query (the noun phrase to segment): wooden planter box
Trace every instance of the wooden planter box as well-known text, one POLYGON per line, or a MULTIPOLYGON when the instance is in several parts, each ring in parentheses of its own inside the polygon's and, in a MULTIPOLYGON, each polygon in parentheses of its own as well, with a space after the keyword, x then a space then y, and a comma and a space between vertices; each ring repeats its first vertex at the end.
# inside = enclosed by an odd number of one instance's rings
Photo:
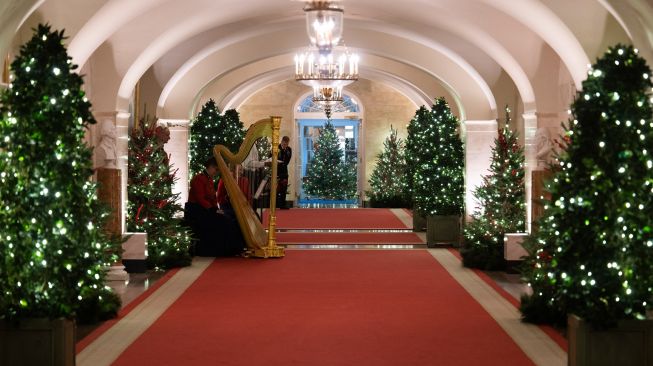
POLYGON ((568 338, 569 342, 568 365, 573 366, 653 366, 653 319, 645 320, 621 320, 616 328, 605 330, 595 330, 581 318, 573 314, 568 316, 568 338))
POLYGON ((128 240, 122 243, 123 252, 122 255, 122 264, 123 264, 127 273, 143 273, 147 271, 147 233, 124 233, 129 236, 128 240))
POLYGON ((75 325, 74 320, 64 319, 24 319, 14 323, 10 322, 0 321, 0 365, 29 366, 75 366, 75 325))
POLYGON ((421 215, 415 210, 413 210, 413 231, 416 232, 422 232, 426 231, 427 223, 427 221, 425 217, 421 215))
POLYGON ((528 253, 522 244, 524 240, 528 237, 528 233, 506 233, 504 236, 504 259, 508 262, 519 262, 523 261, 523 257, 528 256, 528 253))
POLYGON ((440 245, 453 245, 457 246, 460 244, 461 228, 461 216, 441 216, 437 215, 427 217, 427 247, 434 247, 440 245))
POLYGON ((524 240, 529 237, 527 233, 507 233, 504 235, 503 250, 504 258, 506 266, 505 271, 508 273, 520 273, 519 267, 523 261, 524 257, 528 256, 528 253, 522 244, 524 240))

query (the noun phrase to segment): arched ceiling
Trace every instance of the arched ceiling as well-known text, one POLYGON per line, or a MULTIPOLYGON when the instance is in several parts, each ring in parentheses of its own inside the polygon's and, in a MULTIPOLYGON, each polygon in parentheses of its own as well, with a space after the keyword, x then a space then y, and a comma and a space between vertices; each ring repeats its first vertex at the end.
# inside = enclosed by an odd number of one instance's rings
MULTIPOLYGON (((603 51, 606 45, 615 42, 632 42, 651 61, 653 42, 653 9, 647 0, 402 0, 346 0, 341 2, 345 10, 345 42, 360 53, 362 77, 383 82, 402 92, 417 104, 434 97, 433 93, 446 91, 468 119, 488 120, 497 117, 497 106, 513 90, 525 112, 557 109, 555 93, 566 77, 578 88, 585 76, 587 64, 603 51)), ((159 113, 169 118, 186 118, 205 89, 223 92, 223 105, 238 105, 248 93, 284 79, 284 73, 290 71, 291 55, 307 43, 301 1, 277 0, 4 0, 0 5, 0 54, 25 40, 36 23, 45 21, 57 28, 65 28, 70 39, 69 51, 75 62, 86 66, 92 85, 91 97, 97 111, 126 110, 135 84, 144 77, 150 78, 159 113)))
MULTIPOLYGON (((497 109, 492 94, 484 80, 468 64, 466 69, 461 66, 462 60, 457 63, 439 52, 409 40, 399 39, 393 36, 364 31, 353 32, 349 38, 354 40, 353 44, 364 44, 368 49, 357 49, 360 54, 365 54, 362 66, 363 73, 366 68, 385 69, 389 62, 396 66, 388 68, 393 74, 403 73, 406 80, 414 84, 426 82, 412 79, 424 75, 415 73, 420 69, 424 71, 428 69, 429 79, 436 79, 450 86, 450 90, 467 105, 479 108, 468 108, 479 118, 492 119, 491 112, 497 109), (401 44, 403 52, 400 57, 391 58, 393 44, 401 44), (410 70, 405 70, 408 65, 413 69, 413 77, 410 70)), ((203 52, 180 69, 173 79, 179 81, 173 84, 168 83, 158 105, 165 110, 166 117, 180 113, 179 108, 189 105, 193 92, 202 88, 213 80, 232 71, 231 66, 239 63, 246 65, 262 60, 252 72, 275 69, 288 66, 293 57, 293 53, 288 53, 279 58, 278 49, 272 40, 280 38, 301 43, 306 36, 296 31, 296 27, 288 27, 278 32, 266 32, 256 37, 249 38, 247 42, 232 43, 224 47, 221 41, 217 47, 212 47, 210 52, 203 52), (169 103, 178 103, 171 108, 169 103)), ((292 75, 290 70, 287 77, 292 75)))

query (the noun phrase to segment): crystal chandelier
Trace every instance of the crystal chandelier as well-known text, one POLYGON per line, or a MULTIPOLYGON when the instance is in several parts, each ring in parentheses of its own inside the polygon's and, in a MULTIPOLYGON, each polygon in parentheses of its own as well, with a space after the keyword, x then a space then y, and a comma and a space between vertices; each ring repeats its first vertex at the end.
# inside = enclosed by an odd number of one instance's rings
POLYGON ((320 53, 317 49, 311 48, 306 52, 299 54, 295 56, 295 79, 303 83, 312 87, 316 98, 320 96, 324 98, 336 97, 340 97, 342 92, 342 88, 347 85, 358 79, 358 63, 359 59, 357 55, 349 53, 345 47, 335 47, 327 54, 320 53), (333 91, 327 94, 322 93, 326 89, 333 91))
POLYGON ((311 44, 327 52, 334 46, 338 45, 342 36, 343 28, 343 17, 344 13, 343 9, 339 7, 330 1, 311 1, 303 8, 306 15, 306 21, 307 31, 311 44))
POLYGON ((332 107, 336 104, 343 101, 342 94, 342 88, 334 88, 330 86, 324 86, 320 88, 318 93, 314 93, 312 100, 320 105, 324 111, 327 118, 330 119, 332 112, 332 107))
POLYGON ((307 4, 305 8, 308 34, 312 44, 305 52, 295 55, 295 79, 313 88, 313 101, 322 105, 328 118, 330 118, 332 105, 343 101, 342 94, 342 88, 358 79, 358 67, 359 57, 355 54, 350 53, 346 47, 338 45, 341 39, 343 24, 343 10, 328 1, 314 1, 307 4))

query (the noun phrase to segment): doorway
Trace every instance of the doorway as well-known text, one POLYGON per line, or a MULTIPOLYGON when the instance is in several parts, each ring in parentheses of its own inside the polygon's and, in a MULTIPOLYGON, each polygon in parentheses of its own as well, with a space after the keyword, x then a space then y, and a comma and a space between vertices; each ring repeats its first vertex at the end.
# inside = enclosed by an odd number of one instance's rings
MULTIPOLYGON (((297 106, 296 113, 297 142, 298 150, 297 155, 298 159, 296 169, 296 183, 297 207, 359 207, 360 199, 356 198, 347 200, 327 200, 308 197, 304 191, 303 184, 307 169, 314 156, 314 145, 318 138, 321 130, 327 120, 319 105, 315 104, 312 100, 312 94, 304 97, 297 106)), ((357 186, 358 198, 362 189, 361 178, 363 174, 361 134, 362 126, 360 116, 360 109, 357 102, 348 95, 343 95, 343 101, 333 108, 334 113, 331 122, 335 128, 340 149, 344 151, 344 160, 349 161, 355 161, 357 172, 357 186)))

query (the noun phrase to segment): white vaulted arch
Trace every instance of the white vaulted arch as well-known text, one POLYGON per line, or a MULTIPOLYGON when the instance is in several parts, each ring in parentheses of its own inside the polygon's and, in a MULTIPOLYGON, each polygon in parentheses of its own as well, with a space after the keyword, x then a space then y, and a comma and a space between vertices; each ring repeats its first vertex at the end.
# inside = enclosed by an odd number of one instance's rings
POLYGON ((479 0, 487 5, 495 8, 507 14, 531 30, 543 39, 551 48, 555 50, 568 69, 573 78, 577 88, 580 88, 582 82, 586 76, 586 66, 589 61, 589 59, 580 43, 564 22, 542 2, 534 0, 517 1, 505 0, 479 0))
MULTIPOLYGON (((468 74, 470 79, 463 84, 477 85, 488 101, 488 108, 496 112, 496 105, 490 89, 482 77, 475 69, 456 53, 442 45, 410 32, 401 32, 391 27, 385 27, 388 29, 377 29, 373 22, 360 21, 361 25, 352 27, 350 39, 355 40, 349 44, 354 44, 357 39, 362 39, 356 43, 365 44, 368 38, 377 34, 385 39, 374 41, 378 44, 398 44, 397 39, 393 38, 398 35, 403 40, 409 40, 420 46, 426 47, 435 54, 440 54, 468 74)), ((213 73, 216 69, 216 62, 203 62, 204 59, 210 58, 219 62, 220 56, 218 56, 223 49, 230 46, 236 46, 236 38, 243 40, 243 35, 231 36, 226 39, 221 39, 199 51, 185 63, 179 67, 174 75, 169 78, 159 98, 158 105, 159 112, 163 109, 177 84, 182 83, 182 79, 193 72, 197 72, 196 68, 211 68, 213 73)), ((267 35, 279 31, 287 31, 295 28, 287 25, 276 24, 270 28, 261 27, 250 34, 255 35, 267 35)), ((523 84, 520 90, 524 94, 523 99, 528 103, 532 103, 532 89, 529 83, 523 84)), ((420 60, 411 60, 410 64, 418 68, 429 69, 430 65, 420 65, 420 60)), ((393 52, 388 50, 382 53, 385 58, 392 58, 393 52)), ((268 73, 265 68, 260 68, 259 72, 268 73)), ((201 80, 206 80, 214 75, 207 75, 201 80)), ((277 34, 275 38, 284 36, 282 32, 277 34)), ((447 81, 450 85, 456 85, 454 81, 447 81)), ((378 51, 364 50, 368 52, 381 53, 378 51)), ((302 42, 303 37, 299 36, 298 42, 302 42)), ((257 48, 258 44, 253 46, 244 48, 257 48)), ((204 83, 194 88, 204 87, 204 83)), ((292 61, 289 57, 286 64, 292 61)), ((469 92, 462 91, 463 94, 469 94, 469 92)), ((447 77, 452 80, 452 74, 447 77)), ((441 82, 445 77, 440 77, 441 82)), ((371 49, 375 46, 367 46, 371 49)), ((391 69, 388 73, 394 73, 391 69)), ((190 76, 197 80, 198 78, 190 76)))
MULTIPOLYGON (((216 101, 222 110, 231 109, 238 109, 245 101, 248 97, 267 86, 284 80, 288 80, 288 76, 293 72, 292 66, 279 69, 266 73, 245 81, 225 95, 223 99, 216 101)), ((384 83, 392 87, 413 102, 416 106, 425 105, 429 105, 433 102, 432 97, 426 94, 415 85, 409 84, 406 80, 396 76, 379 70, 365 69, 364 73, 369 79, 384 83)), ((205 94, 216 95, 209 87, 205 94)), ((193 110, 197 110, 197 103, 194 103, 193 110)), ((437 93, 437 95, 444 95, 444 89, 442 93, 437 93)), ((461 116, 464 116, 464 110, 461 110, 461 116)))
MULTIPOLYGON (((471 113, 484 116, 478 118, 493 118, 496 114, 496 103, 487 85, 468 64, 463 63, 463 67, 449 56, 438 52, 417 42, 402 41, 407 52, 401 58, 396 56, 392 59, 392 49, 383 50, 390 44, 396 43, 401 40, 386 33, 378 34, 365 30, 358 30, 349 37, 354 40, 349 44, 366 44, 366 49, 355 48, 366 57, 370 68, 384 69, 375 65, 382 59, 392 61, 392 65, 401 68, 412 67, 427 73, 444 85, 455 95, 460 95, 466 109, 471 113), (367 40, 372 35, 375 40, 367 40)), ((167 84, 158 102, 164 116, 178 115, 182 110, 186 111, 190 108, 192 97, 188 93, 205 87, 212 80, 230 72, 227 65, 232 65, 236 58, 245 67, 254 63, 262 63, 258 68, 258 72, 265 73, 269 70, 261 65, 269 60, 277 60, 268 64, 274 69, 291 65, 293 52, 281 56, 273 54, 278 50, 270 43, 272 39, 283 37, 290 40, 297 38, 300 43, 304 35, 298 35, 290 29, 284 28, 276 33, 268 33, 249 40, 245 43, 231 44, 217 50, 213 53, 201 53, 204 58, 192 58, 192 66, 184 66, 170 79, 176 81, 175 85, 167 84), (268 59, 256 59, 266 53, 274 55, 268 59), (246 60, 253 59, 253 63, 246 60), (226 70, 221 74, 219 70, 226 70)), ((398 70, 386 69, 388 73, 399 75, 398 70)), ((407 78, 408 84, 419 84, 418 80, 411 81, 407 78)))

